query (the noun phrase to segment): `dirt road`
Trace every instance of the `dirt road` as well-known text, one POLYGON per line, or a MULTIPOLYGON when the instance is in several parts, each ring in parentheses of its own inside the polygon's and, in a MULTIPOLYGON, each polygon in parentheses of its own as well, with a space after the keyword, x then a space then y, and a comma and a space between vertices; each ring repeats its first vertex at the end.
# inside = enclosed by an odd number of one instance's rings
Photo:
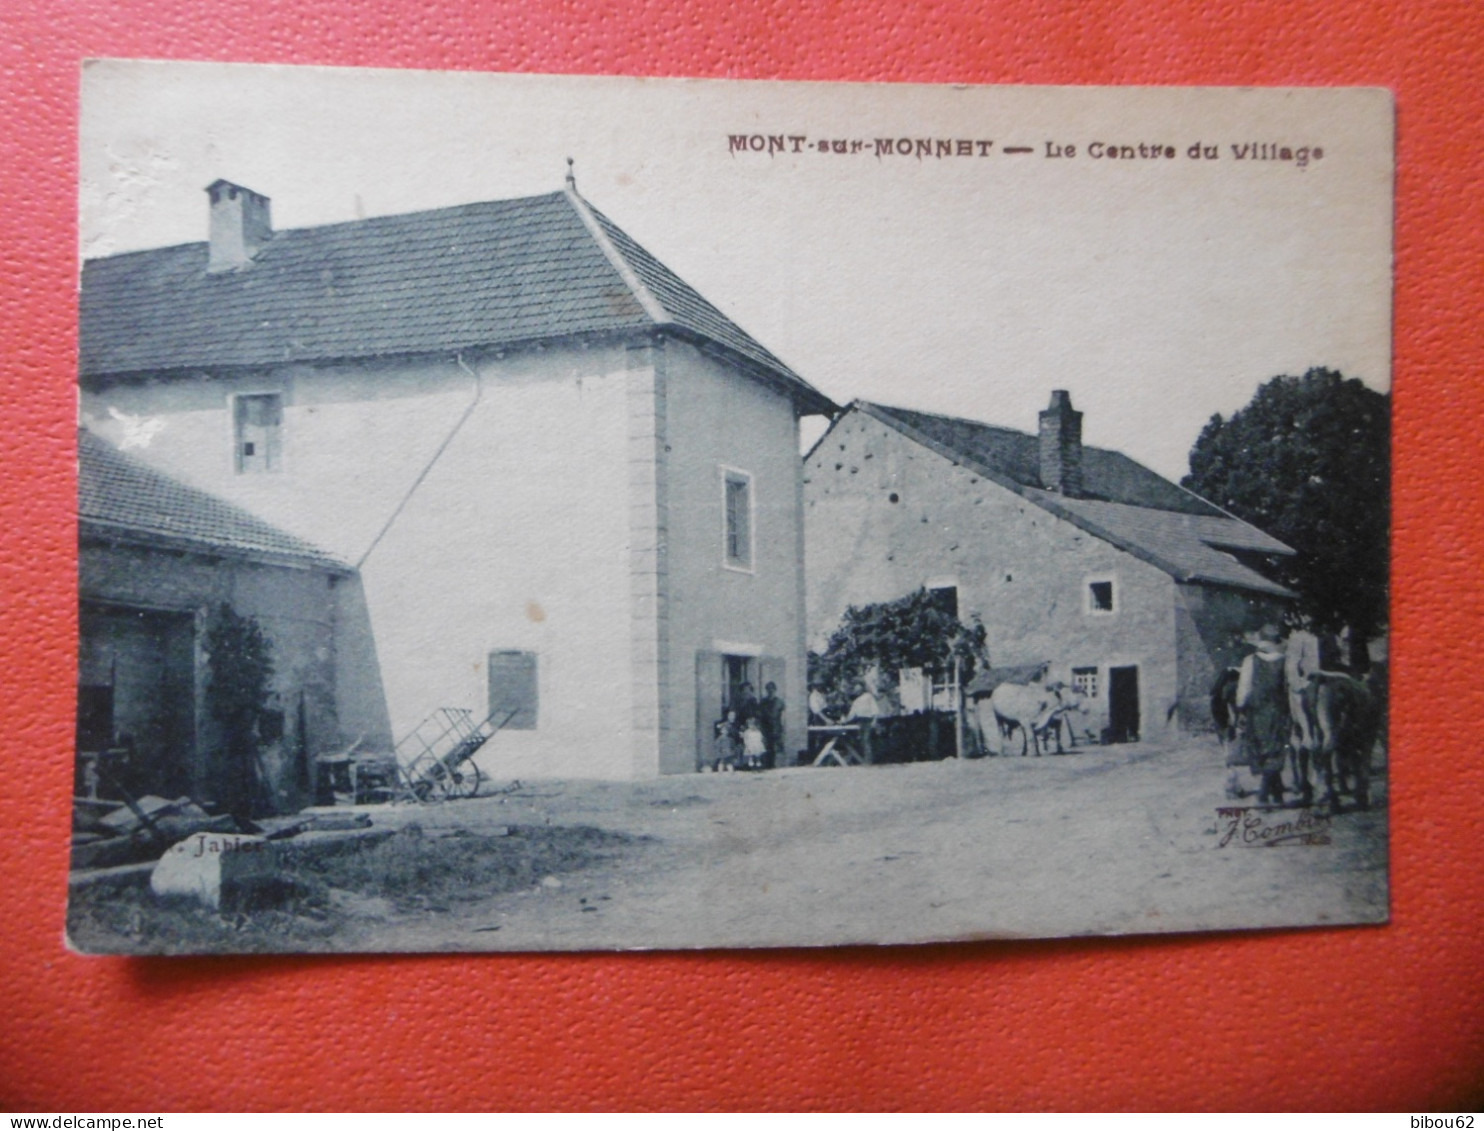
POLYGON ((1375 776, 1372 810, 1312 821, 1293 810, 1222 816, 1224 772, 1213 742, 1193 741, 1178 747, 1135 745, 1089 748, 1062 757, 1001 758, 848 769, 793 769, 764 774, 697 775, 633 784, 574 782, 530 783, 507 795, 378 813, 377 822, 417 821, 432 833, 449 825, 474 831, 495 826, 589 826, 643 838, 604 863, 434 916, 367 916, 347 924, 337 944, 352 948, 418 950, 797 945, 1166 931, 1384 921, 1388 913, 1385 769, 1375 776))

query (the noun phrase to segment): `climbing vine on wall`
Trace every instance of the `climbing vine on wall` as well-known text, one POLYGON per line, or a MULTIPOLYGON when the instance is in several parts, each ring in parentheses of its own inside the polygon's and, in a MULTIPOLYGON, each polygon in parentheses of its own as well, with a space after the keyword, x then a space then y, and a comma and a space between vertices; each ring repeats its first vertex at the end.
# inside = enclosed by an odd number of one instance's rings
POLYGON ((921 589, 895 600, 848 608, 823 653, 809 655, 810 685, 819 687, 836 706, 848 701, 853 686, 874 668, 886 682, 894 681, 899 670, 917 668, 936 675, 948 672, 957 660, 965 684, 978 668, 987 664, 986 630, 976 617, 967 625, 946 609, 934 591, 921 589))

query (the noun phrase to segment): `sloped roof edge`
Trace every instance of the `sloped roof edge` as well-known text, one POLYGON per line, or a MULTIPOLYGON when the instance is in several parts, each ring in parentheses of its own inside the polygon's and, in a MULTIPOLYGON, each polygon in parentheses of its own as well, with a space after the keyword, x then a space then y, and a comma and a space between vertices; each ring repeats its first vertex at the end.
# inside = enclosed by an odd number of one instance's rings
POLYGON ((90 259, 83 264, 79 372, 86 384, 197 371, 424 357, 661 331, 716 347, 728 361, 741 361, 744 373, 787 395, 804 413, 835 413, 834 404, 570 187, 556 192, 276 231, 254 262, 238 271, 208 273, 208 243, 196 242, 90 259))
POLYGON ((179 480, 123 452, 83 427, 78 432, 78 513, 80 533, 114 541, 317 569, 348 576, 355 570, 333 554, 275 526, 239 506, 179 480))
POLYGON ((728 358, 744 362, 744 368, 786 391, 806 413, 834 415, 840 408, 754 338, 570 186, 563 192, 603 253, 657 329, 719 348, 728 358))
POLYGON ((248 548, 207 538, 164 533, 141 526, 79 516, 79 538, 153 549, 160 549, 212 558, 230 558, 286 568, 313 570, 348 577, 356 572, 353 567, 327 554, 297 554, 257 548, 248 548))
POLYGON ((1185 568, 1133 541, 1107 529, 1094 521, 1057 504, 1054 498, 1046 498, 1047 492, 1031 489, 978 460, 930 437, 871 402, 857 399, 851 403, 809 451, 810 456, 840 420, 851 411, 857 410, 889 427, 952 463, 969 468, 985 478, 1053 515, 1159 569, 1181 583, 1196 583, 1251 590, 1284 597, 1295 596, 1291 591, 1282 586, 1264 579, 1245 584, 1226 579, 1213 578, 1185 568))

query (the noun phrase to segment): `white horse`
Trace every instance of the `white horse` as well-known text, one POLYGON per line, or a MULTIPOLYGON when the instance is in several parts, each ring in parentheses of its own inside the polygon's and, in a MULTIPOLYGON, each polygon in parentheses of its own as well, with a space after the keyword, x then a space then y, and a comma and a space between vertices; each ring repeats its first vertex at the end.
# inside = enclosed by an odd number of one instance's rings
POLYGON ((1048 734, 1053 724, 1059 725, 1059 714, 1072 708, 1063 699, 1059 689, 1034 682, 1029 684, 1001 683, 989 697, 978 700, 979 728, 986 742, 991 731, 998 736, 998 753, 1007 754, 1011 734, 1017 729, 1021 731, 1023 757, 1033 749, 1037 756, 1042 755, 1041 738, 1048 734))

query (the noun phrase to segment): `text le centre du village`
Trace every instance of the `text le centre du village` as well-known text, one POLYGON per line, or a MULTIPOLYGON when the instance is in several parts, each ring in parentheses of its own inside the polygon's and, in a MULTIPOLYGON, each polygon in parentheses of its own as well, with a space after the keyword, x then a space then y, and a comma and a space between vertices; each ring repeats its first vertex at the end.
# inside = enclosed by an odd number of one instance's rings
POLYGON ((924 160, 971 159, 1001 157, 1158 163, 1175 160, 1257 162, 1281 162, 1302 170, 1325 156, 1319 145, 1255 139, 1236 142, 1208 142, 1200 140, 1178 144, 1146 141, 1130 142, 1077 142, 1046 140, 1039 145, 1008 145, 986 139, 922 137, 873 138, 820 138, 807 135, 754 133, 727 135, 728 153, 769 156, 812 153, 825 155, 924 160))

